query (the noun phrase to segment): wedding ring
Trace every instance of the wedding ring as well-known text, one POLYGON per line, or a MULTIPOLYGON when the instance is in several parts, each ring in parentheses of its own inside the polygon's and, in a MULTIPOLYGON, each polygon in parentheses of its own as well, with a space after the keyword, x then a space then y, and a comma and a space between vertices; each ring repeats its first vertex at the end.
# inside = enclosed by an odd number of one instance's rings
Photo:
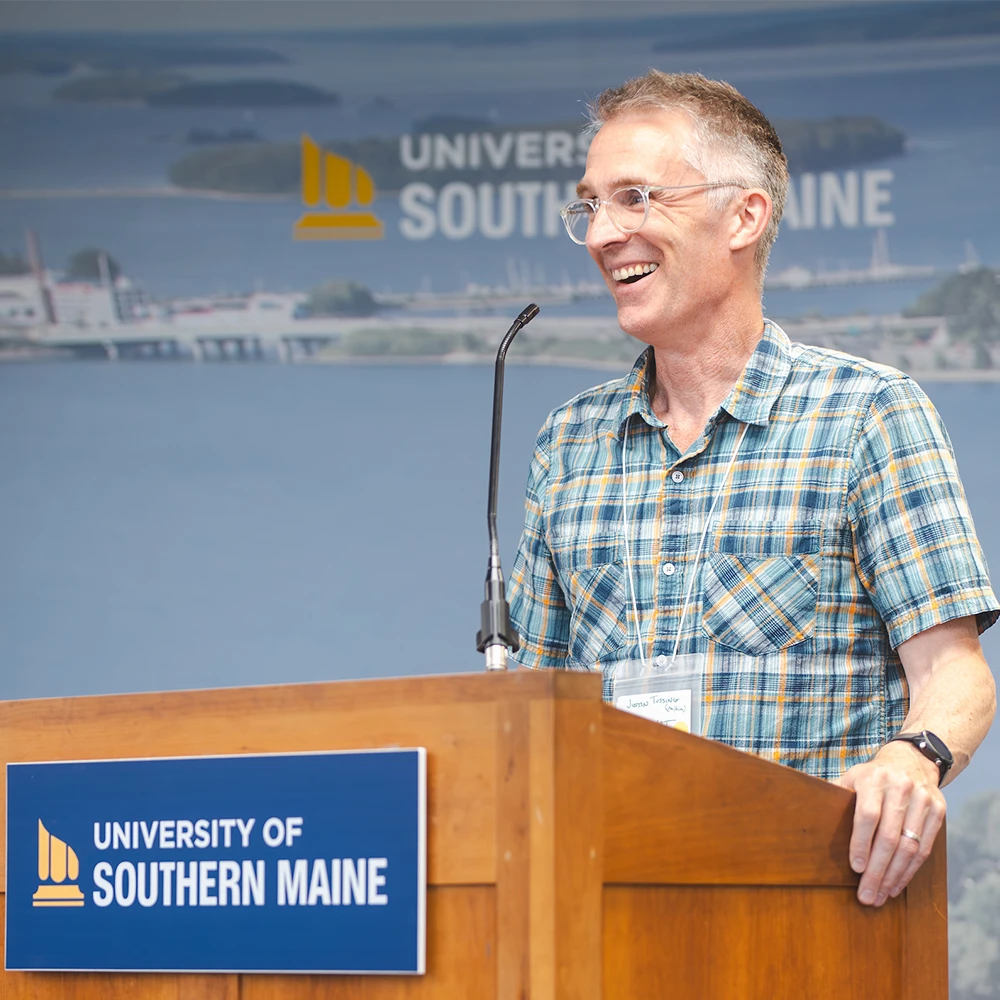
POLYGON ((915 832, 909 829, 905 828, 902 831, 902 836, 906 837, 915 841, 919 843, 921 839, 919 835, 915 832))

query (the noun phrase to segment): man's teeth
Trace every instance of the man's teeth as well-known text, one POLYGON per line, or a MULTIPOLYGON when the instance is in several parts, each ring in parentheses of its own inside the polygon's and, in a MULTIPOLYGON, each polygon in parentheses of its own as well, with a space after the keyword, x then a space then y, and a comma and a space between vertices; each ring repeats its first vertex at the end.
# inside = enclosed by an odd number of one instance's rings
POLYGON ((638 278, 651 273, 659 266, 655 263, 648 263, 617 269, 613 269, 611 273, 614 280, 619 281, 623 281, 632 278, 638 278))

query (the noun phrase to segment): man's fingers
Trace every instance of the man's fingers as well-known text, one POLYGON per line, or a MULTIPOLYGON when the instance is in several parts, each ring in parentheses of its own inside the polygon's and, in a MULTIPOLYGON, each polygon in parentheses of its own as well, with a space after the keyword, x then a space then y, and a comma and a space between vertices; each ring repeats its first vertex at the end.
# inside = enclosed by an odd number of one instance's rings
MULTIPOLYGON (((850 865, 855 872, 863 872, 867 870, 872 849, 872 842, 882 814, 883 794, 881 787, 869 788, 855 788, 857 795, 853 828, 849 850, 850 865)), ((854 787, 853 783, 846 787, 854 787)))
POLYGON ((900 828, 892 857, 882 877, 881 882, 875 889, 874 905, 880 906, 891 896, 895 896, 907 882, 906 874, 915 872, 928 852, 924 852, 923 847, 925 837, 926 821, 930 801, 916 795, 910 803, 900 828))
MULTIPOLYGON (((858 890, 859 901, 867 905, 874 904, 881 892, 883 879, 898 848, 910 790, 904 781, 902 786, 897 785, 885 792, 879 787, 877 795, 881 808, 877 827, 858 890)), ((858 809, 862 809, 862 801, 875 800, 875 792, 863 792, 859 789, 858 809)))
POLYGON ((867 866, 859 883, 858 896, 860 902, 867 905, 875 904, 882 891, 882 884, 884 876, 897 850, 898 834, 894 837, 880 829, 874 842, 867 866))
POLYGON ((856 768, 850 768, 838 777, 831 783, 847 789, 853 791, 855 787, 856 768))
MULTIPOLYGON (((893 880, 887 876, 884 881, 889 897, 898 896, 909 883, 930 854, 944 818, 944 808, 939 802, 932 800, 928 806, 923 828, 920 832, 920 841, 918 849, 900 876, 893 880)), ((907 825, 903 829, 910 829, 907 825)))
MULTIPOLYGON (((929 855, 930 851, 924 847, 924 836, 902 873, 895 880, 895 884, 890 884, 888 879, 884 882, 885 888, 880 895, 883 901, 888 898, 895 898, 903 891, 929 855)), ((932 838, 928 838, 933 843, 932 838)))
POLYGON ((886 761, 873 761, 850 768, 837 783, 856 794, 854 825, 849 847, 851 868, 860 874, 857 899, 864 905, 880 905, 903 890, 929 854, 945 813, 945 800, 935 785, 928 783, 924 768, 907 766, 914 761, 904 758, 902 766, 886 761))
POLYGON ((936 830, 928 822, 933 802, 931 794, 926 788, 915 788, 911 795, 902 824, 897 848, 877 893, 876 904, 880 905, 887 897, 897 895, 909 880, 912 875, 929 853, 936 830))

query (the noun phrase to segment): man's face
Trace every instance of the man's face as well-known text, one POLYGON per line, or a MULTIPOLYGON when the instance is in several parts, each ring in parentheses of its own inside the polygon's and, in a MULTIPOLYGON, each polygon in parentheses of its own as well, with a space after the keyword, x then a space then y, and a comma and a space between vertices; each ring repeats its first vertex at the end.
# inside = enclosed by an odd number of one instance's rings
MULTIPOLYGON (((612 225, 603 204, 588 232, 587 247, 616 300, 620 327, 627 333, 652 344, 669 342, 671 330, 698 324, 698 316, 723 301, 735 278, 730 268, 729 234, 732 215, 712 208, 702 187, 687 191, 651 193, 648 219, 639 231, 628 236, 612 225), (650 271, 637 280, 621 274, 629 267, 650 271)), ((692 125, 683 113, 649 110, 617 118, 603 125, 592 141, 580 190, 581 197, 609 198, 614 190, 629 185, 688 186, 726 178, 705 178, 681 159, 684 144, 692 135, 692 125)))

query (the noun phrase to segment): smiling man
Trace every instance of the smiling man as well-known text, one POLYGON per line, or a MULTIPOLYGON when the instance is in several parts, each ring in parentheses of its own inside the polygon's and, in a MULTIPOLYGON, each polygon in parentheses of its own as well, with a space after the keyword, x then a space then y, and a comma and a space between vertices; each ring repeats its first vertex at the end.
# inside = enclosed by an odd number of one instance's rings
POLYGON ((539 435, 527 486, 525 527, 510 583, 511 619, 521 638, 520 665, 603 671, 606 698, 627 708, 633 691, 659 692, 660 719, 857 791, 850 862, 861 877, 858 899, 877 906, 901 892, 930 851, 946 810, 939 786, 965 768, 993 719, 996 691, 977 636, 999 616, 945 429, 924 393, 901 372, 836 352, 794 344, 762 314, 762 279, 785 199, 789 175, 779 139, 767 119, 730 85, 701 77, 653 72, 602 94, 591 108, 595 133, 577 200, 562 212, 570 238, 586 247, 616 299, 620 328, 649 345, 626 378, 594 387, 551 413, 539 435))

